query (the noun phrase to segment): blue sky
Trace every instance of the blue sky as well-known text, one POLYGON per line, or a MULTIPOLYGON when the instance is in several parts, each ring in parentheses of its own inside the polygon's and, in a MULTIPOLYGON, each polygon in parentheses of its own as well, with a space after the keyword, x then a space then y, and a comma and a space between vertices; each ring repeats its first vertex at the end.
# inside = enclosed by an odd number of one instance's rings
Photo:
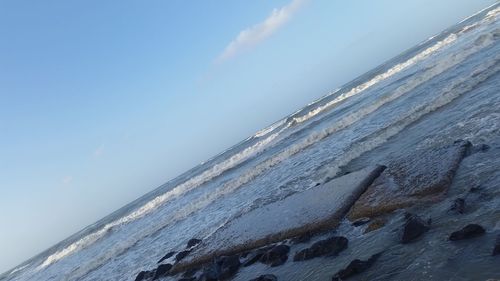
POLYGON ((481 9, 493 4, 495 0, 379 0, 337 1, 333 0, 221 1, 96 1, 65 1, 61 0, 31 1, 0 0, 0 230, 0 272, 12 267, 219 152, 410 47, 481 9))

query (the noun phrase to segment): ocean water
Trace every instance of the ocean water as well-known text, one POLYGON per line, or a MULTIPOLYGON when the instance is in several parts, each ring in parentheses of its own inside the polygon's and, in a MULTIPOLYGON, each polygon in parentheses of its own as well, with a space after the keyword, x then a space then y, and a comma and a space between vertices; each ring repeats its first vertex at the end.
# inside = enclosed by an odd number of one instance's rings
POLYGON ((148 194, 0 276, 0 280, 133 280, 139 271, 155 268, 158 260, 169 251, 182 248, 190 238, 206 238, 230 220, 244 213, 308 188, 340 173, 346 167, 361 167, 363 163, 375 163, 394 152, 415 148, 424 148, 447 143, 460 138, 476 143, 487 143, 499 139, 500 133, 500 4, 496 4, 431 38, 298 111, 264 129, 233 147, 199 165, 148 194), (397 145, 387 145, 397 139, 397 145))

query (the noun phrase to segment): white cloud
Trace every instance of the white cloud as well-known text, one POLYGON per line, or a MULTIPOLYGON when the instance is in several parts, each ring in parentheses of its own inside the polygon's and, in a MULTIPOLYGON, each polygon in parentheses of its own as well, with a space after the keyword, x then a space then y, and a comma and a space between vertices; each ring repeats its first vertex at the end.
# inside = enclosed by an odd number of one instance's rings
POLYGON ((288 4, 278 9, 274 9, 271 14, 262 22, 261 22, 241 31, 234 40, 233 40, 228 44, 223 52, 219 55, 215 61, 216 63, 220 63, 235 56, 242 51, 250 48, 263 41, 275 32, 287 22, 292 16, 302 5, 307 0, 293 0, 288 4))

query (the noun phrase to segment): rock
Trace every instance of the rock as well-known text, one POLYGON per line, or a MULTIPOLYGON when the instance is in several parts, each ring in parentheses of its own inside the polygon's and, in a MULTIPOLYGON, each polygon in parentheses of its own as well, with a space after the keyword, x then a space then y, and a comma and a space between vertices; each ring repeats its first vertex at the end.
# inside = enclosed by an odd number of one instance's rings
POLYGON ((150 278, 152 274, 151 273, 150 271, 142 271, 136 276, 135 281, 140 281, 150 278))
POLYGON ((238 270, 241 264, 239 260, 239 255, 233 255, 231 256, 225 256, 217 257, 211 264, 204 268, 204 271, 198 279, 198 281, 202 281, 223 280, 227 279, 233 276, 238 270))
POLYGON ((168 275, 169 272, 172 267, 172 265, 170 264, 162 264, 157 267, 155 274, 153 278, 153 280, 156 280, 161 277, 168 275))
POLYGON ((265 274, 267 275, 262 275, 257 278, 253 279, 249 280, 251 281, 276 281, 278 280, 276 276, 271 274, 265 274))
POLYGON ((260 260, 264 253, 265 252, 253 252, 255 253, 251 253, 249 257, 243 264, 244 267, 247 267, 251 265, 260 260))
POLYGON ((364 232, 365 234, 378 229, 382 228, 386 224, 386 220, 382 218, 376 218, 371 222, 365 230, 364 232))
POLYGON ((243 266, 246 267, 251 265, 260 260, 264 253, 268 251, 274 247, 274 245, 270 245, 272 246, 268 246, 261 248, 260 248, 254 251, 246 253, 245 261, 243 262, 243 266))
POLYGON ((371 220, 371 219, 367 217, 363 217, 358 219, 353 222, 352 223, 353 226, 356 227, 369 223, 371 220))
POLYGON ((315 243, 310 247, 296 253, 293 260, 298 261, 308 260, 317 257, 329 255, 336 255, 347 248, 348 244, 348 239, 344 237, 340 236, 335 236, 337 237, 333 237, 323 240, 319 241, 315 243))
POLYGON ((193 247, 201 242, 202 242, 202 240, 193 238, 194 239, 191 239, 188 241, 186 249, 192 248, 193 247))
POLYGON ((494 248, 492 254, 492 256, 495 256, 500 254, 500 235, 497 235, 494 248))
POLYGON ((189 250, 184 250, 186 251, 179 252, 175 257, 176 262, 179 262, 180 261, 188 255, 191 251, 189 250))
POLYGON ((449 240, 454 241, 472 238, 480 236, 484 234, 485 233, 485 229, 481 226, 477 224, 469 224, 460 230, 452 233, 449 238, 449 240))
POLYGON ((234 275, 238 270, 241 264, 238 255, 233 255, 231 256, 225 256, 217 258, 215 264, 216 262, 217 270, 217 277, 222 280, 226 279, 234 275))
POLYGON ((465 156, 470 146, 470 142, 459 141, 449 146, 433 149, 416 151, 413 153, 395 159, 367 189, 353 205, 347 216, 352 221, 364 217, 368 217, 372 218, 381 215, 389 213, 395 210, 411 206, 418 203, 434 201, 444 192, 448 189, 457 170, 461 161, 465 156))
POLYGON ((291 240, 291 243, 295 245, 296 244, 306 243, 310 241, 313 235, 309 232, 307 232, 299 236, 295 237, 291 240))
POLYGON ((194 281, 197 279, 194 277, 189 277, 187 278, 182 278, 177 281, 194 281))
POLYGON ((403 232, 401 237, 401 241, 403 244, 408 243, 413 241, 422 235, 429 230, 429 225, 428 227, 427 223, 417 216, 412 214, 406 214, 406 221, 403 228, 403 232))
POLYGON ((454 200, 452 205, 449 210, 457 213, 462 214, 465 212, 465 200, 462 198, 458 198, 454 200))
POLYGON ((160 263, 167 259, 171 257, 177 252, 174 251, 172 251, 168 253, 160 259, 157 263, 160 263))
POLYGON ((382 253, 378 253, 369 258, 368 260, 364 261, 357 259, 353 260, 345 269, 341 270, 334 275, 332 279, 332 281, 339 281, 344 280, 352 276, 360 273, 366 270, 373 265, 373 264, 378 258, 381 254, 382 253))
POLYGON ((490 146, 486 144, 481 144, 473 146, 471 150, 471 154, 481 152, 485 152, 489 150, 490 148, 490 146))
POLYGON ((290 250, 290 247, 286 245, 278 245, 276 246, 264 253, 260 259, 260 262, 266 264, 270 265, 272 267, 278 266, 283 264, 287 261, 288 257, 288 254, 290 250))

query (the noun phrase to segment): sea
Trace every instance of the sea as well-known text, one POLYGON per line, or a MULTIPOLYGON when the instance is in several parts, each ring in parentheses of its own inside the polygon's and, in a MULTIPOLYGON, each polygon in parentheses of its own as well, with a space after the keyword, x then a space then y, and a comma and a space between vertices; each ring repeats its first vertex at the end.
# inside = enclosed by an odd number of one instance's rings
POLYGON ((473 143, 491 143, 500 137, 500 4, 497 3, 430 38, 279 121, 265 128, 234 146, 188 171, 0 276, 1 281, 98 280, 134 280, 138 272, 155 268, 159 259, 172 249, 183 249, 190 238, 206 238, 233 219, 245 213, 310 188, 330 177, 341 174, 353 162, 375 162, 401 150, 418 149, 451 143, 457 139, 469 140, 473 143), (388 145, 397 138, 398 146, 388 145))

